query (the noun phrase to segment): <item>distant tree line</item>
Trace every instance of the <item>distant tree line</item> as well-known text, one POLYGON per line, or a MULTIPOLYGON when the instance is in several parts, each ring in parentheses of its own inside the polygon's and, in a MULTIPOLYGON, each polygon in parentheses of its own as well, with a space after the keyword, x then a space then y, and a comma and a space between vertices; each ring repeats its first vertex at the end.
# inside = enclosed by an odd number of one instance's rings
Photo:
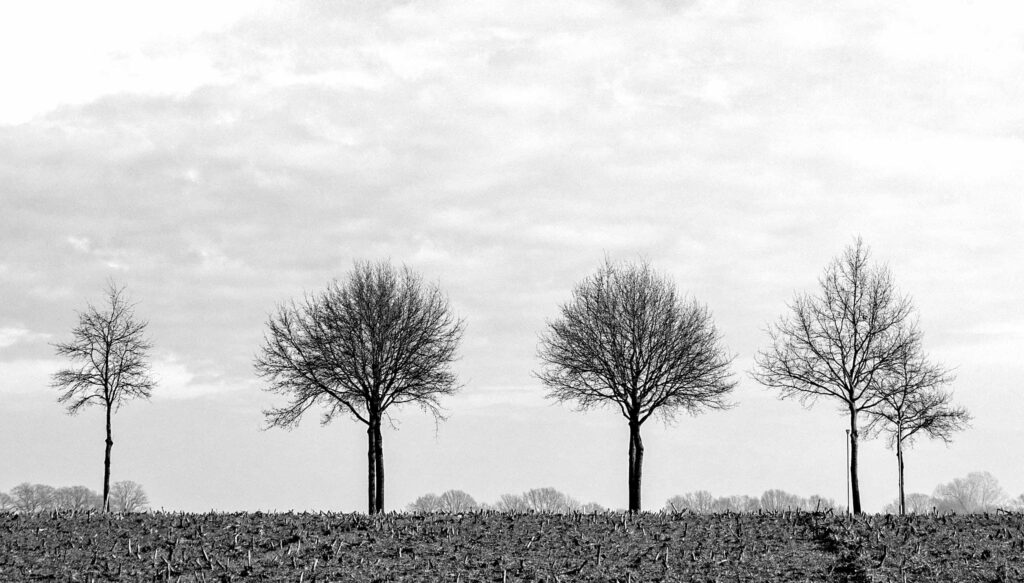
MULTIPOLYGON (((996 478, 988 472, 972 472, 965 476, 937 486, 932 495, 920 493, 910 493, 905 496, 906 514, 922 514, 931 512, 964 514, 994 512, 1000 509, 1016 511, 1024 511, 1024 493, 1012 500, 1008 497, 996 478)), ((899 501, 899 499, 883 508, 884 513, 899 513, 899 501)))
MULTIPOLYGON (((84 486, 53 487, 45 484, 34 484, 26 482, 13 487, 9 492, 0 492, 0 511, 6 511, 22 513, 33 513, 53 511, 80 511, 101 510, 105 507, 102 495, 84 486)), ((149 500, 142 486, 134 481, 127 480, 113 483, 109 488, 107 506, 111 512, 140 512, 148 509, 149 500)))
POLYGON ((663 509, 668 512, 690 512, 700 514, 728 512, 772 512, 790 510, 819 511, 838 510, 834 500, 815 495, 806 498, 778 489, 768 489, 759 496, 739 495, 716 497, 706 491, 698 491, 674 496, 667 501, 663 509))
MULTIPOLYGON (((574 498, 552 487, 530 489, 520 494, 503 494, 494 504, 480 503, 463 490, 452 489, 439 494, 429 493, 421 496, 407 506, 406 511, 419 514, 440 513, 460 513, 487 510, 512 513, 582 513, 605 512, 610 509, 596 503, 580 503, 574 498)), ((932 495, 912 493, 905 495, 906 514, 943 513, 963 514, 991 512, 1002 510, 1024 512, 1024 493, 1012 500, 1008 497, 994 476, 988 472, 973 472, 965 476, 937 486, 932 495)), ((818 495, 804 497, 778 489, 768 489, 759 496, 742 495, 716 496, 704 489, 674 496, 667 500, 662 510, 671 513, 687 512, 696 514, 777 512, 797 510, 810 512, 845 511, 835 500, 818 495)), ((883 507, 882 514, 900 514, 900 503, 899 499, 883 507)))
POLYGON ((603 512, 607 508, 595 503, 582 503, 555 488, 547 487, 528 490, 520 494, 504 494, 493 504, 479 503, 470 495, 460 490, 449 490, 439 495, 431 493, 419 497, 407 506, 407 511, 415 513, 457 513, 478 510, 492 510, 511 513, 522 512, 557 513, 586 512, 603 512))

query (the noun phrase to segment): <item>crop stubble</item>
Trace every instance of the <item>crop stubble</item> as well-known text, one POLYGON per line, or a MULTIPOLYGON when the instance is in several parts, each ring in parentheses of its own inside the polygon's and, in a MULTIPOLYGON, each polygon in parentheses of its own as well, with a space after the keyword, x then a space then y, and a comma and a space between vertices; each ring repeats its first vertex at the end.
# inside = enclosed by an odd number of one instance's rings
POLYGON ((1024 580, 1024 520, 1019 513, 981 516, 847 517, 821 513, 789 512, 758 514, 584 514, 558 515, 481 512, 458 515, 262 514, 200 514, 154 513, 113 516, 90 514, 0 515, 0 580, 113 581, 456 581, 624 581, 1003 581, 1024 580))

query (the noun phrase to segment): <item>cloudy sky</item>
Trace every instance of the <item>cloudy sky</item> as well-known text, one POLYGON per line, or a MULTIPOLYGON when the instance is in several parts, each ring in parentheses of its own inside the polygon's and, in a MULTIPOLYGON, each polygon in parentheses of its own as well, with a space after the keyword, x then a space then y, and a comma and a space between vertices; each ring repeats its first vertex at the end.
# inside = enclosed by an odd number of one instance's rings
MULTIPOLYGON (((322 427, 314 415, 293 431, 264 431, 261 410, 278 403, 254 376, 252 362, 274 305, 320 289, 364 258, 405 263, 442 287, 467 326, 457 370, 465 389, 445 403, 450 419, 437 427, 417 409, 399 411, 384 436, 388 508, 401 508, 422 493, 460 487, 483 501, 545 485, 611 507, 626 507, 627 427, 613 410, 580 413, 548 401, 535 377, 537 336, 579 282, 604 258, 647 258, 687 293, 708 305, 735 359, 735 409, 645 426, 645 508, 657 509, 672 495, 704 488, 716 494, 757 494, 771 487, 845 500, 844 419, 830 402, 806 409, 755 384, 748 375, 755 353, 795 292, 813 289, 825 265, 860 234, 916 304, 929 353, 956 371, 955 396, 976 418, 951 446, 919 442, 907 457, 908 490, 930 493, 936 485, 975 470, 992 471, 1012 497, 1024 492, 1022 365, 1024 264, 1024 15, 1016 2, 771 2, 607 0, 572 2, 245 2, 20 3, 0 18, 0 443, 0 491, 24 481, 101 488, 103 424, 98 408, 68 417, 48 379, 61 365, 50 344, 65 339, 87 301, 98 301, 108 277, 125 284, 150 330, 158 388, 150 402, 131 402, 116 415, 113 478, 140 481, 156 507, 187 510, 280 509, 360 510, 365 507, 365 430, 347 419, 322 427)), ((895 458, 880 439, 862 448, 864 508, 876 511, 896 496, 895 458)))

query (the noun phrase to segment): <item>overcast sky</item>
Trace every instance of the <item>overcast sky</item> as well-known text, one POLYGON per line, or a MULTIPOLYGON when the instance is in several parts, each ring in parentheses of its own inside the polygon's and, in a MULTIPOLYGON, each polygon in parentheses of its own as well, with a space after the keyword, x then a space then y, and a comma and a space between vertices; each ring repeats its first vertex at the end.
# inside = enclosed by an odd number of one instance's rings
MULTIPOLYGON (((459 487, 482 501, 544 485, 614 508, 626 507, 627 424, 612 409, 582 413, 550 402, 535 377, 537 337, 579 280, 594 272, 603 258, 648 260, 688 294, 708 305, 735 359, 735 409, 645 425, 644 507, 657 510, 672 495, 702 489, 718 494, 759 494, 770 487, 845 500, 845 419, 831 402, 806 409, 755 384, 748 375, 756 351, 767 344, 766 329, 798 291, 811 291, 827 263, 860 235, 917 306, 929 354, 957 371, 954 395, 976 418, 951 446, 920 441, 907 455, 907 491, 922 492, 974 470, 992 471, 1012 497, 1024 492, 1022 361, 1024 342, 1024 16, 1018 2, 757 2, 701 1, 461 2, 245 2, 39 2, 7 7, 0 21, 0 476, 2 492, 23 481, 102 488, 103 424, 101 409, 66 416, 48 379, 61 365, 50 343, 68 339, 77 314, 113 278, 124 284, 150 329, 157 387, 150 402, 129 402, 114 418, 113 479, 141 482, 156 507, 178 510, 365 509, 366 430, 342 418, 323 428, 313 414, 295 431, 264 430, 261 410, 279 403, 255 377, 252 364, 269 314, 278 303, 318 290, 362 259, 402 262, 440 285, 467 326, 457 370, 464 389, 445 403, 449 419, 438 427, 418 409, 399 410, 385 432, 386 508, 401 508, 423 493, 459 487)), ((875 512, 896 496, 896 457, 877 439, 861 449, 864 509, 875 512)))

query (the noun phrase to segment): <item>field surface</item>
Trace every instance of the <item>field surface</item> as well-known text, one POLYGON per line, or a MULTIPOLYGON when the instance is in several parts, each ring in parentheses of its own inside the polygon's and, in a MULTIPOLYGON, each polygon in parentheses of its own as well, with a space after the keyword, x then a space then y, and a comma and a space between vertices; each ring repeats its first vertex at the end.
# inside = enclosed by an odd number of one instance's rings
POLYGON ((851 518, 818 513, 785 512, 774 514, 637 514, 564 515, 479 513, 456 515, 260 514, 188 514, 152 513, 117 516, 52 514, 20 516, 0 513, 0 581, 173 581, 194 582, 265 581, 321 582, 336 581, 503 581, 622 581, 669 581, 720 582, 796 581, 1024 581, 1024 517, 1019 514, 851 518))

